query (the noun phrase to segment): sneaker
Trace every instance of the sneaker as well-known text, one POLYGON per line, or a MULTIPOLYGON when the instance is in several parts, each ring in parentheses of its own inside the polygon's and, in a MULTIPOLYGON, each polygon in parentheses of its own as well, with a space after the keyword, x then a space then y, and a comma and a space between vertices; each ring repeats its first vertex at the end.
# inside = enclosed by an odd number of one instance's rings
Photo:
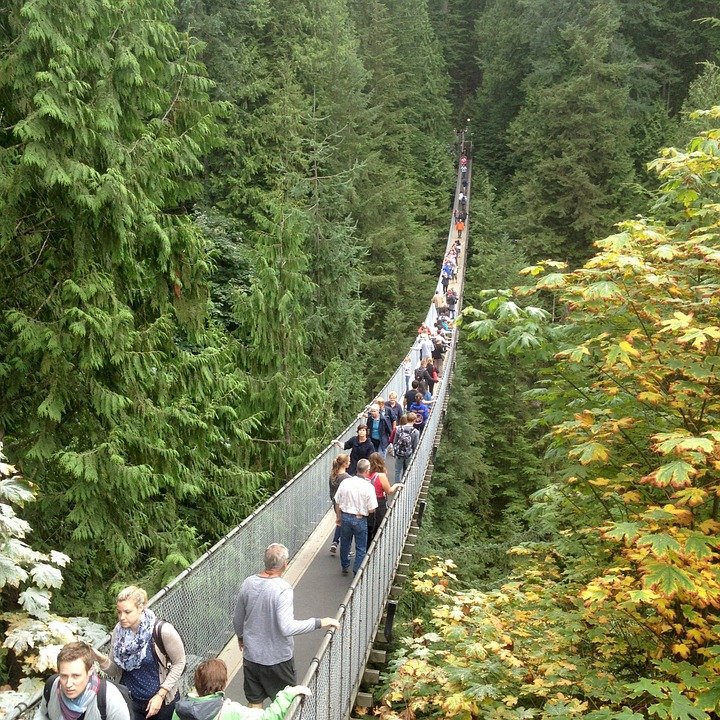
POLYGON ((348 555, 349 558, 353 558, 355 555, 355 551, 353 551, 351 550, 348 555))
POLYGON ((349 571, 349 569, 347 568, 342 568, 342 575, 348 575, 349 571))
POLYGON ((330 547, 330 553, 332 554, 336 554, 338 548, 338 544, 335 542, 333 542, 330 547))

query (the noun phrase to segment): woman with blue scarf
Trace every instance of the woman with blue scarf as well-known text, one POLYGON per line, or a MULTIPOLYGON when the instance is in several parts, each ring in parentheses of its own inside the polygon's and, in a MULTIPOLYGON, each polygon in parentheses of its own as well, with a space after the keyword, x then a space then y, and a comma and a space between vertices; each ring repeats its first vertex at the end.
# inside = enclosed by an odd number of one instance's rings
POLYGON ((132 585, 119 592, 116 602, 118 622, 112 633, 110 657, 105 669, 127 687, 133 704, 134 720, 171 720, 177 697, 177 683, 184 669, 186 661, 184 645, 176 629, 168 623, 158 621, 153 611, 147 607, 147 593, 141 588, 132 585))

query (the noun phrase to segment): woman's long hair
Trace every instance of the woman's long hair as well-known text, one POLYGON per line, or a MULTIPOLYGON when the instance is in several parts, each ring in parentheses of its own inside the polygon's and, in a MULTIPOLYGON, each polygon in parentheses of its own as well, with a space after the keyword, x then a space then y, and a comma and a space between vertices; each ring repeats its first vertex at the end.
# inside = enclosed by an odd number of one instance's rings
POLYGON ((376 473, 383 473, 387 474, 387 468, 383 459, 380 453, 374 452, 369 457, 370 464, 370 468, 371 472, 376 473))
POLYGON ((350 456, 345 453, 341 453, 334 459, 331 470, 330 474, 330 478, 334 480, 340 473, 343 468, 349 465, 350 461, 350 456))

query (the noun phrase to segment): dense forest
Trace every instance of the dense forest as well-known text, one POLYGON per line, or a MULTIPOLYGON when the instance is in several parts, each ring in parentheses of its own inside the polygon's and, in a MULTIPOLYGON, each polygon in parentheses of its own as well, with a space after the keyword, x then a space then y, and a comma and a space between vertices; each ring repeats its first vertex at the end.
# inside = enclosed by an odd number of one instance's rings
POLYGON ((712 0, 285 0, 9 0, 0 11, 0 411, 1 532, 0 583, 6 644, 0 657, 4 681, 46 669, 36 654, 22 670, 24 618, 56 613, 103 618, 113 592, 131 579, 153 589, 168 581, 290 477, 350 418, 401 359, 430 297, 431 275, 444 246, 454 166, 453 129, 468 124, 473 144, 474 176, 466 323, 444 444, 438 457, 427 543, 444 559, 430 564, 405 610, 416 619, 382 710, 390 717, 570 715, 705 718, 715 695, 715 517, 712 359, 720 334, 711 324, 712 292, 704 289, 705 311, 689 309, 695 287, 711 288, 717 136, 711 135, 648 166, 665 145, 682 147, 720 122, 689 111, 720 104, 720 10, 712 0), (460 588, 427 599, 422 588, 450 572, 451 557, 460 588), (547 650, 546 632, 555 651, 541 668, 510 646, 547 650), (432 630, 440 645, 423 637, 459 607, 468 624, 432 630), (411 674, 424 652, 435 652, 433 677, 411 674), (462 610, 469 603, 488 608, 488 626, 462 610), (418 678, 428 681, 415 704, 406 695, 418 678), (678 267, 668 280, 652 258, 678 267), (668 454, 678 466, 653 466, 668 454), (629 307, 648 313, 633 321, 629 307))
POLYGON ((718 23, 699 20, 719 11, 713 3, 531 2, 438 3, 434 13, 456 92, 463 98, 462 113, 473 119, 474 165, 470 254, 458 368, 430 492, 413 591, 404 600, 405 631, 388 672, 378 714, 387 720, 428 717, 692 719, 717 718, 720 696, 717 677, 720 589, 716 567, 719 547, 717 357, 718 349, 718 175, 720 160, 720 111, 691 114, 720 104, 718 23))

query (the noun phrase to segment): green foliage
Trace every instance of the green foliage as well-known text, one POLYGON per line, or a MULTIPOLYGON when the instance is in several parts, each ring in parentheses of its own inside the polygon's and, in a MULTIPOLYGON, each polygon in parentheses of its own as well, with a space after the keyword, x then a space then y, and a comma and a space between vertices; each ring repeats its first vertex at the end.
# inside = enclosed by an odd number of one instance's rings
POLYGON ((186 209, 199 189, 193 177, 202 167, 199 157, 216 143, 218 107, 209 100, 210 84, 198 59, 199 44, 170 25, 174 5, 167 1, 113 2, 84 0, 78 4, 16 1, 11 3, 0 27, 0 96, 4 128, 0 136, 0 345, 3 349, 0 370, 4 392, 0 421, 9 443, 37 484, 40 497, 30 518, 51 542, 75 558, 58 599, 60 607, 74 608, 81 597, 86 613, 106 606, 109 583, 148 575, 151 564, 176 557, 175 572, 193 560, 202 544, 252 508, 259 479, 240 465, 254 422, 241 403, 246 382, 233 365, 232 349, 206 321, 208 306, 208 248, 186 209), (207 513, 203 521, 194 517, 201 501, 207 513), (190 525, 204 535, 191 537, 190 525))
POLYGON ((712 129, 713 125, 713 119, 693 113, 696 108, 702 108, 711 107, 720 103, 720 68, 716 63, 708 62, 703 65, 702 73, 690 84, 687 98, 684 103, 678 121, 674 139, 677 146, 683 146, 700 132, 712 129))
MULTIPOLYGON (((504 358, 474 341, 466 340, 464 331, 461 336, 451 396, 430 490, 432 501, 425 512, 426 523, 420 541, 426 552, 453 552, 458 545, 466 548, 469 560, 456 571, 466 583, 488 582, 505 574, 508 569, 506 550, 512 545, 528 537, 528 526, 523 517, 528 504, 527 498, 542 482, 539 458, 533 446, 533 437, 526 434, 524 429, 533 412, 522 394, 531 386, 537 372, 532 363, 516 358, 504 358)), ((500 230, 501 220, 497 212, 495 194, 484 176, 476 171, 473 181, 473 217, 464 298, 465 304, 478 302, 482 296, 481 288, 514 282, 523 263, 522 257, 500 230)))
POLYGON ((37 686, 26 678, 41 675, 54 667, 57 653, 63 644, 77 638, 93 642, 105 637, 106 629, 83 618, 63 618, 49 613, 52 591, 62 586, 62 570, 70 561, 69 556, 55 550, 45 553, 33 549, 25 540, 32 527, 19 515, 26 504, 37 500, 34 488, 19 475, 15 467, 7 463, 0 441, 0 600, 1 604, 0 627, 4 636, 0 658, 0 683, 5 687, 9 684, 18 691, 0 692, 0 709, 9 710, 22 701, 27 701, 37 686))
MULTIPOLYGON (((717 17, 718 9, 714 2, 707 0, 694 0, 684 3, 677 3, 670 0, 617 0, 621 11, 622 23, 621 31, 631 43, 640 61, 641 83, 654 85, 661 101, 673 114, 677 112, 685 99, 689 86, 698 73, 698 63, 712 60, 720 45, 720 34, 712 24, 699 21, 704 18, 717 17)), ((693 107, 710 107, 715 103, 700 103, 693 107)))
MULTIPOLYGON (((380 715, 385 718, 446 716, 634 718, 713 718, 717 707, 718 617, 718 477, 716 460, 720 438, 716 359, 720 336, 713 299, 720 285, 717 266, 717 180, 720 167, 720 130, 713 129, 692 141, 686 151, 668 150, 652 165, 663 185, 654 209, 661 214, 623 222, 618 233, 597 243, 597 254, 575 272, 559 272, 558 263, 544 262, 525 269, 531 283, 486 300, 479 309, 465 309, 464 330, 500 358, 527 356, 517 341, 517 327, 532 335, 529 359, 554 357, 528 398, 543 405, 539 423, 547 429, 546 466, 553 482, 535 494, 528 516, 536 534, 511 551, 515 567, 499 588, 486 592, 448 589, 453 580, 447 565, 435 563, 416 578, 415 591, 434 598, 398 657, 380 715), (537 323, 548 294, 564 312, 537 323)), ((704 114, 718 123, 720 106, 704 114)))
POLYGON ((465 122, 467 115, 465 108, 466 103, 471 100, 477 88, 481 78, 480 68, 475 61, 478 56, 478 44, 475 32, 475 21, 486 4, 484 0, 469 0, 465 3, 454 0, 429 0, 428 5, 429 16, 441 46, 446 65, 452 81, 450 92, 454 101, 458 126, 465 122))
POLYGON ((237 309, 237 321, 241 335, 247 336, 249 343, 240 357, 247 370, 253 372, 255 381, 250 389, 250 403, 257 411, 260 424, 258 436, 272 448, 263 454, 269 470, 284 479, 302 464, 322 438, 328 418, 323 416, 322 408, 327 405, 328 397, 320 382, 307 368, 303 322, 305 310, 311 303, 313 287, 307 278, 307 259, 302 250, 304 215, 297 217, 278 217, 267 229, 267 240, 257 247, 253 257, 254 270, 249 294, 240 299, 237 309))
MULTIPOLYGON (((451 170, 444 146, 449 136, 447 86, 441 55, 422 2, 347 3, 343 0, 321 3, 299 0, 287 3, 250 2, 237 7, 216 1, 201 3, 185 0, 180 3, 182 21, 207 42, 203 57, 216 84, 216 98, 229 102, 225 142, 210 158, 205 200, 233 231, 236 262, 217 265, 224 283, 261 292, 260 271, 270 229, 281 218, 293 218, 294 250, 303 259, 309 295, 303 296, 303 328, 278 328, 279 313, 264 312, 248 321, 222 320, 245 347, 261 335, 297 334, 303 344, 291 362, 298 377, 320 377, 333 390, 322 402, 311 387, 297 388, 293 406, 285 410, 282 397, 270 398, 275 369, 245 358, 242 367, 268 391, 259 407, 267 420, 288 412, 295 422, 324 415, 323 428, 313 423, 296 429, 288 461, 278 464, 287 429, 273 433, 253 448, 252 466, 275 468, 281 479, 306 461, 316 441, 334 425, 333 414, 346 419, 357 405, 359 388, 376 385, 401 359, 403 350, 389 350, 407 342, 428 301, 424 294, 401 292, 401 287, 425 286, 428 253, 435 238, 429 229, 440 215, 446 217, 444 184, 451 170)), ((299 301, 291 287, 282 285, 291 275, 279 273, 272 293, 299 301)))
POLYGON ((481 82, 476 97, 476 104, 468 114, 472 123, 473 156, 477 166, 482 166, 499 186, 511 176, 515 168, 515 157, 511 154, 507 130, 524 103, 524 88, 523 81, 532 69, 532 56, 530 52, 531 33, 526 22, 517 22, 523 11, 522 3, 515 0, 496 1, 490 0, 476 19, 475 30, 478 47, 477 60, 481 73, 481 82))
POLYGON ((526 98, 522 108, 507 130, 516 168, 507 202, 513 236, 521 237, 529 257, 544 257, 550 254, 576 262, 585 256, 592 240, 610 230, 614 221, 629 207, 628 184, 634 179, 628 141, 631 125, 628 109, 629 95, 626 82, 630 67, 615 55, 619 18, 611 2, 597 3, 582 17, 558 29, 554 52, 525 79, 526 98))
MULTIPOLYGON (((713 61, 720 45, 714 23, 694 21, 718 13, 712 3, 701 1, 678 4, 668 0, 607 0, 510 2, 490 0, 479 9, 474 37, 458 35, 459 55, 475 55, 481 73, 473 108, 464 110, 471 121, 474 156, 489 172, 493 181, 500 189, 510 235, 522 241, 528 255, 535 257, 555 256, 577 264, 588 257, 593 240, 608 233, 616 220, 639 209, 637 194, 653 186, 653 178, 646 174, 645 165, 672 137, 670 115, 677 111, 702 61, 713 61)), ((453 1, 442 4, 449 14, 461 12, 453 1)))

